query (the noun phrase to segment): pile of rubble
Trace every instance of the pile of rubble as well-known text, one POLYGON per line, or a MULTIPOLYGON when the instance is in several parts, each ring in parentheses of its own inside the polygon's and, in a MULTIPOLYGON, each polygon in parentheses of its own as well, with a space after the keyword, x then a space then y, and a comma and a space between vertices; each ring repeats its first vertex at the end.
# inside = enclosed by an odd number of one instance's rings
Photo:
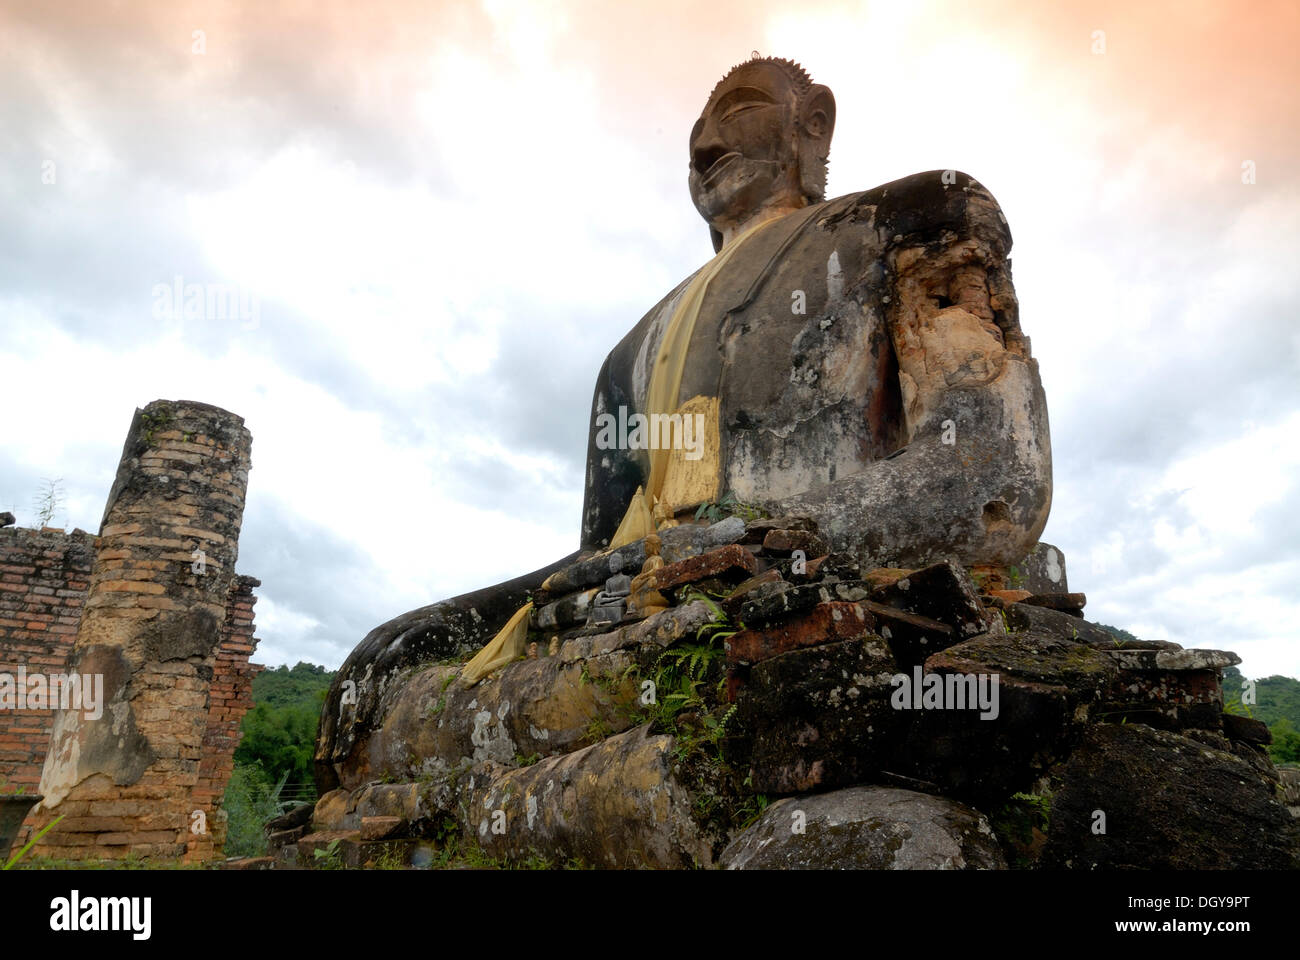
POLYGON ((1220 671, 1240 661, 1233 653, 1124 639, 1082 618, 1085 596, 1069 592, 1060 551, 1041 543, 1020 568, 965 570, 946 560, 918 569, 864 568, 829 545, 807 518, 730 519, 682 526, 560 569, 535 592, 527 655, 471 687, 460 680, 461 661, 411 667, 376 691, 383 725, 361 737, 337 769, 339 785, 316 804, 271 824, 272 858, 278 866, 313 865, 319 850, 341 851, 344 862, 359 866, 385 855, 418 865, 453 839, 505 860, 533 857, 611 867, 1125 868, 1271 868, 1300 866, 1300 828, 1283 802, 1263 723, 1224 710, 1220 671), (664 662, 690 665, 665 674, 664 662))

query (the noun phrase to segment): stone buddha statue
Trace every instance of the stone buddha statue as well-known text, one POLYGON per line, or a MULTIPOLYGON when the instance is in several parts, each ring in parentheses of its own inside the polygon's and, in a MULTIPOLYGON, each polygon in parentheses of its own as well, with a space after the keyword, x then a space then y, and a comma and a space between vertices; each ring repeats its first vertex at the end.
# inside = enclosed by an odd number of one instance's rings
POLYGON ((714 89, 690 134, 689 183, 692 201, 708 225, 716 257, 664 297, 611 351, 598 374, 593 402, 579 552, 516 579, 412 611, 371 631, 342 666, 324 709, 316 759, 321 791, 337 785, 334 766, 375 723, 389 677, 412 665, 476 649, 492 638, 548 576, 576 560, 690 516, 700 503, 729 497, 779 516, 811 517, 834 549, 870 566, 918 567, 948 557, 965 566, 1018 564, 1034 547, 1049 515, 1052 463, 1045 400, 1028 339, 1021 333, 1008 258, 1012 238, 998 204, 981 184, 957 170, 933 171, 827 201, 823 195, 836 106, 831 92, 790 61, 759 57, 733 68, 714 89), (695 447, 611 442, 610 423, 637 416, 683 419, 699 425, 695 447))

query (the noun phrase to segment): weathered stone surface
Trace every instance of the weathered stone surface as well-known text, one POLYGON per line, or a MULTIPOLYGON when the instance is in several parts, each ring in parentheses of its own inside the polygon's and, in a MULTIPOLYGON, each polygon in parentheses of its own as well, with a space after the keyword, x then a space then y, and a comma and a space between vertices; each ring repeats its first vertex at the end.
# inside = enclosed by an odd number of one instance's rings
POLYGON ((1294 819, 1300 819, 1300 768, 1289 767, 1279 769, 1280 783, 1280 795, 1294 819))
POLYGON ((600 602, 591 608, 586 621, 588 627, 594 626, 611 628, 622 621, 625 611, 625 604, 620 600, 608 598, 600 598, 600 602))
POLYGON ((359 754, 340 767, 340 780, 348 788, 382 776, 404 781, 437 774, 469 763, 489 760, 512 765, 520 755, 551 755, 576 749, 588 743, 593 722, 613 731, 628 729, 637 688, 626 672, 638 662, 632 650, 618 649, 575 662, 551 657, 513 662, 483 682, 469 688, 458 678, 459 668, 434 666, 414 673, 395 687, 384 704, 384 724, 372 733, 359 754))
POLYGON ((866 585, 860 582, 833 582, 792 585, 784 583, 780 586, 758 592, 740 604, 740 620, 749 627, 761 627, 805 613, 819 604, 835 601, 853 602, 863 600, 870 593, 866 585))
POLYGON ((364 841, 386 840, 404 836, 409 824, 402 817, 384 816, 371 816, 361 818, 360 839, 364 841))
POLYGON ((1142 649, 1130 646, 1107 650, 1108 655, 1123 669, 1134 671, 1190 671, 1221 670, 1225 667, 1240 664, 1241 658, 1233 652, 1205 649, 1188 649, 1178 648, 1142 649))
POLYGON ((1271 732, 1263 721, 1253 718, 1234 714, 1224 713, 1222 719, 1224 734, 1230 739, 1254 744, 1267 745, 1274 741, 1271 732))
POLYGON ((771 804, 761 818, 728 846, 719 861, 727 869, 831 869, 910 870, 1005 869, 1004 857, 990 826, 981 813, 958 802, 898 788, 881 786, 857 786, 821 794, 786 798, 771 804), (792 832, 792 824, 803 819, 803 833, 792 832))
POLYGON ((709 525, 687 524, 665 529, 659 533, 661 541, 660 554, 668 565, 741 540, 745 535, 745 523, 741 518, 732 516, 709 525))
POLYGON ((393 619, 372 630, 351 653, 335 677, 322 709, 315 756, 316 786, 322 794, 340 785, 340 772, 383 719, 377 710, 388 689, 414 668, 443 660, 463 658, 487 643, 552 572, 569 566, 576 553, 558 562, 511 580, 414 610, 393 619))
POLYGON ((292 828, 272 831, 267 829, 266 834, 267 845, 269 850, 278 850, 297 843, 310 829, 309 824, 303 824, 292 828))
POLYGON ((796 649, 865 636, 874 631, 874 620, 860 604, 847 602, 827 602, 815 606, 805 615, 760 629, 748 629, 730 637, 724 642, 728 664, 753 664, 796 649))
POLYGON ((1132 650, 1181 649, 1179 645, 1165 641, 1149 640, 1123 641, 1098 624, 1058 611, 1042 607, 1016 603, 1007 607, 1004 612, 1007 628, 1014 633, 1032 632, 1064 640, 1083 643, 1103 649, 1115 650, 1120 649, 1132 650))
POLYGON ((914 571, 901 568, 892 568, 882 567, 870 570, 863 574, 862 578, 873 591, 894 584, 914 571))
POLYGON ((795 551, 803 551, 805 560, 821 557, 828 553, 828 545, 825 540, 813 533, 799 530, 773 529, 766 534, 763 543, 764 550, 775 555, 789 556, 795 551))
POLYGON ((671 736, 651 736, 646 725, 609 738, 588 748, 486 778, 482 775, 463 778, 462 807, 457 816, 490 855, 522 858, 537 850, 562 861, 577 857, 592 865, 613 868, 678 868, 713 865, 713 850, 692 816, 692 794, 673 772, 671 736))
POLYGON ((1021 602, 1027 605, 1043 607, 1064 612, 1072 615, 1081 616, 1081 612, 1086 605, 1086 597, 1084 593, 1057 593, 1032 595, 1021 602))
POLYGON ((988 595, 993 606, 1004 609, 1013 604, 1026 600, 1033 595, 1027 590, 1004 590, 996 589, 989 591, 988 595))
POLYGON ((878 633, 887 643, 900 667, 906 668, 924 663, 929 656, 958 642, 956 631, 949 625, 918 615, 864 600, 861 605, 875 618, 878 633))
POLYGON ((738 545, 733 544, 712 550, 706 553, 663 566, 653 573, 653 584, 655 589, 664 590, 713 577, 740 574, 742 579, 756 572, 757 566, 753 554, 738 545))
POLYGON ((748 768, 753 791, 783 794, 847 785, 870 779, 886 761, 899 716, 889 705, 890 679, 898 669, 883 640, 870 636, 795 650, 757 663, 742 676, 743 684, 736 697, 735 740, 729 747, 734 764, 748 768))
POLYGON ((985 720, 977 710, 922 710, 909 712, 909 725, 894 767, 932 781, 970 803, 987 803, 1016 790, 1027 790, 1055 759, 1064 757, 1088 715, 1087 709, 1097 702, 1119 669, 1103 652, 1081 644, 1031 634, 1012 637, 981 636, 939 652, 926 661, 925 671, 939 674, 984 675, 997 678, 998 716, 985 720))
POLYGON ((777 569, 769 569, 744 581, 735 587, 725 599, 725 604, 735 612, 743 602, 749 599, 754 599, 756 594, 764 594, 778 592, 788 586, 777 569))
POLYGON ((373 779, 415 780, 488 759, 511 765, 519 755, 551 756, 588 745, 593 728, 613 733, 630 727, 638 688, 628 671, 638 663, 642 646, 655 652, 695 633, 713 617, 707 604, 699 602, 667 610, 612 631, 565 640, 555 656, 513 662, 472 688, 459 680, 460 664, 434 665, 404 674, 391 683, 382 702, 382 722, 336 767, 340 783, 351 790, 373 779))
POLYGON ((313 831, 338 831, 359 829, 360 818, 355 815, 355 803, 349 791, 337 788, 322 795, 315 805, 310 823, 313 831))
POLYGON ((741 542, 747 544, 762 544, 767 534, 773 530, 799 530, 816 534, 818 530, 816 522, 810 518, 804 517, 775 517, 757 519, 747 522, 745 534, 741 542))
POLYGON ((1056 868, 1169 870, 1192 869, 1300 869, 1300 828, 1277 797, 1274 785, 1237 756, 1199 744, 1185 737, 1137 724, 1092 726, 1057 775, 1043 865, 1056 868), (1105 814, 1105 833, 1092 832, 1098 809, 1105 814))
POLYGON ((600 554, 568 564, 550 574, 536 593, 538 598, 545 600, 575 591, 604 584, 612 575, 627 572, 634 574, 640 571, 646 557, 645 541, 639 540, 609 552, 600 554))
POLYGON ((987 613, 980 602, 974 585, 966 573, 948 560, 916 571, 874 591, 870 597, 872 601, 947 624, 952 627, 959 640, 1001 629, 1001 619, 987 613))
POLYGON ((1015 565, 1019 575, 1012 586, 1027 589, 1033 594, 1068 593, 1069 589, 1065 557, 1059 547, 1039 541, 1027 556, 1015 565))
POLYGON ((0 512, 0 527, 5 527, 14 525, 16 521, 14 514, 5 510, 4 512, 0 512))
POLYGON ((660 647, 667 647, 683 638, 694 637, 700 627, 711 621, 713 615, 707 604, 702 600, 661 611, 637 623, 626 625, 614 631, 566 640, 560 647, 559 654, 561 660, 567 663, 588 659, 613 652, 650 644, 660 647))
POLYGON ((310 823, 315 805, 308 803, 298 805, 281 815, 274 818, 266 823, 267 831, 278 830, 287 830, 310 823))
POLYGON ((544 606, 535 609, 533 615, 533 624, 538 630, 556 630, 585 622, 593 603, 601 591, 597 587, 565 596, 544 606))
POLYGON ((1167 670, 1147 669, 1123 669, 1110 683, 1091 714, 1095 719, 1113 722, 1138 723, 1169 730, 1189 728, 1217 729, 1221 726, 1222 708, 1221 678, 1218 670, 1167 670))

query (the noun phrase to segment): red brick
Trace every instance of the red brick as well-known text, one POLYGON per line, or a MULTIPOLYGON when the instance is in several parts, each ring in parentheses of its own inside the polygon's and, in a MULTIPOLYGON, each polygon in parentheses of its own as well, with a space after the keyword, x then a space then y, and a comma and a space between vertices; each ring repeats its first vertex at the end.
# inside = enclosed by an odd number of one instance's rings
POLYGON ((746 630, 726 639, 727 661, 732 664, 759 662, 795 649, 825 644, 859 637, 875 631, 875 620, 859 603, 837 601, 818 604, 805 615, 763 628, 746 630))
POLYGON ((659 568, 654 574, 654 589, 667 589, 684 584, 739 571, 748 576, 754 574, 757 565, 754 556, 741 545, 732 544, 659 568))

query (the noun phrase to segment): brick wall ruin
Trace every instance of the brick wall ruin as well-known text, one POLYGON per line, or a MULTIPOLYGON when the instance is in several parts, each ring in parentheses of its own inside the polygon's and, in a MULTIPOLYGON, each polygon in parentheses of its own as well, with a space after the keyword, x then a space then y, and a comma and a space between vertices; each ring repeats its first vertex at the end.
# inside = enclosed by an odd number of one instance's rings
MULTIPOLYGON (((97 538, 79 529, 70 534, 55 529, 35 530, 9 527, 0 528, 0 673, 16 677, 21 672, 63 673, 74 641, 88 586, 97 538)), ((0 778, 5 781, 5 793, 21 786, 28 793, 36 793, 54 719, 54 710, 16 709, 16 705, 0 708, 0 778)))
POLYGON ((114 859, 133 855, 204 860, 219 856, 225 839, 225 816, 218 806, 231 773, 243 715, 252 707, 251 684, 260 667, 248 661, 255 648, 253 608, 258 580, 233 573, 252 441, 240 418, 214 407, 188 402, 157 401, 135 414, 98 538, 83 531, 0 529, 0 674, 91 675, 102 681, 101 720, 78 710, 0 708, 0 778, 48 798, 29 818, 24 834, 60 815, 64 816, 32 853, 70 859, 114 859))

